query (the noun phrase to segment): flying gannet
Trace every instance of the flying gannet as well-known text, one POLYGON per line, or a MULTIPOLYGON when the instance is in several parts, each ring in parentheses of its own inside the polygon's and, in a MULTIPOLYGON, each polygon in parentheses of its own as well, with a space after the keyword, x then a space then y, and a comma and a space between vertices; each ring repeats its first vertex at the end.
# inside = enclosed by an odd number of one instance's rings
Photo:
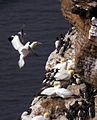
POLYGON ((50 120, 50 116, 49 112, 46 112, 46 114, 45 112, 43 116, 41 115, 36 116, 31 119, 32 120, 50 120))
POLYGON ((63 88, 60 87, 62 86, 60 81, 55 81, 54 83, 54 87, 51 87, 47 88, 41 92, 42 95, 46 95, 50 96, 56 94, 62 98, 67 98, 72 96, 73 95, 74 95, 70 90, 63 88))
POLYGON ((42 43, 35 41, 30 44, 30 42, 28 42, 24 45, 22 44, 20 40, 18 35, 14 35, 14 37, 12 34, 12 36, 7 39, 12 43, 12 45, 15 49, 16 50, 19 52, 20 56, 20 58, 18 62, 19 67, 22 68, 24 65, 25 64, 24 59, 31 51, 35 54, 35 51, 33 49, 34 46, 42 43))

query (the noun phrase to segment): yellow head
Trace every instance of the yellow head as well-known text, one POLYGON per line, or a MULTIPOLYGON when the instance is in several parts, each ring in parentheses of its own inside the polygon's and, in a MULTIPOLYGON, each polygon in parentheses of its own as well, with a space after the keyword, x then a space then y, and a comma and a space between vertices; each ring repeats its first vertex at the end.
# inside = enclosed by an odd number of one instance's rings
POLYGON ((47 113, 44 113, 44 118, 49 118, 50 117, 50 113, 49 112, 45 112, 47 113))
POLYGON ((73 57, 72 62, 75 63, 75 59, 73 57))
POLYGON ((75 70, 69 70, 71 74, 72 73, 73 75, 74 71, 75 70))
POLYGON ((61 82, 59 81, 54 81, 54 87, 61 88, 61 82))
POLYGON ((65 58, 63 58, 60 60, 60 64, 61 63, 65 62, 65 58))
POLYGON ((71 70, 71 66, 69 66, 68 65, 67 70, 71 70))

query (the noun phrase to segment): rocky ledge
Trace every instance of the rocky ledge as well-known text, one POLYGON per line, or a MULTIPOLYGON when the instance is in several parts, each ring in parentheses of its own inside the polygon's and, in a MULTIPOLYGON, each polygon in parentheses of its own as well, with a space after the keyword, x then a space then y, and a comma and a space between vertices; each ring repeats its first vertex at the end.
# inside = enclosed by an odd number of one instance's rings
POLYGON ((64 18, 69 21, 72 25, 71 29, 68 32, 65 36, 61 34, 61 35, 56 38, 55 47, 55 51, 52 52, 49 57, 45 67, 46 71, 45 77, 42 84, 40 91, 32 101, 31 104, 30 108, 26 111, 22 113, 21 117, 18 119, 23 120, 97 120, 97 66, 97 16, 96 11, 97 13, 97 1, 95 0, 60 0, 62 13, 63 13, 64 18))

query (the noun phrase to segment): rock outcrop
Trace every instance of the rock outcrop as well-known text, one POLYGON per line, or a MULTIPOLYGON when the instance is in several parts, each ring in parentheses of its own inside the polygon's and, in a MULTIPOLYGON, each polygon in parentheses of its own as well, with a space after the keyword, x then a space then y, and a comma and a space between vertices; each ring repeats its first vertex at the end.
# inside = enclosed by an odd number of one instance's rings
POLYGON ((49 57, 45 67, 46 71, 46 74, 44 79, 42 85, 40 92, 34 98, 31 104, 30 110, 30 114, 28 109, 28 115, 23 117, 23 113, 21 119, 22 120, 30 120, 35 116, 41 115, 43 116, 45 112, 49 112, 50 116, 49 115, 49 119, 54 120, 97 120, 97 67, 97 32, 97 25, 96 20, 97 16, 96 11, 97 13, 97 1, 95 0, 60 0, 62 13, 63 13, 64 18, 69 21, 72 25, 73 26, 64 37, 61 34, 61 38, 59 35, 59 39, 57 43, 60 43, 60 45, 56 47, 55 51, 52 52, 49 57), (60 81, 59 93, 57 95, 57 92, 53 94, 52 95, 52 90, 49 96, 49 93, 42 95, 41 92, 48 88, 52 88, 56 89, 56 85, 55 87, 54 84, 56 81, 60 81), (65 89, 72 92, 74 94, 70 96, 65 98, 65 96, 61 97, 61 90, 65 91, 65 89), (60 73, 64 79, 57 80, 56 78, 59 77, 57 73, 60 73), (68 64, 68 60, 74 61, 72 60, 75 59, 74 64, 74 68, 73 66, 73 62, 69 63, 68 64), (68 75, 69 76, 63 77, 66 75, 64 71, 66 71, 68 75), (68 71, 69 71, 72 70, 73 72, 68 74, 67 70, 68 71), (61 66, 61 68, 60 69, 57 65, 61 66), (64 67, 60 65, 63 65, 64 62, 64 67), (62 69, 64 68, 65 70, 62 69))
POLYGON ((78 69, 81 73, 85 80, 91 83, 97 87, 97 69, 95 68, 96 66, 96 59, 97 61, 96 52, 97 51, 96 49, 97 45, 96 38, 94 38, 94 37, 89 40, 88 38, 89 36, 89 31, 92 23, 91 22, 92 17, 97 17, 97 13, 96 15, 97 9, 97 1, 95 0, 61 0, 61 8, 64 18, 70 22, 73 26, 75 26, 78 32, 78 37, 79 37, 76 41, 77 44, 75 49, 77 49, 76 53, 77 67, 78 69), (81 38, 83 39, 78 39, 81 38))

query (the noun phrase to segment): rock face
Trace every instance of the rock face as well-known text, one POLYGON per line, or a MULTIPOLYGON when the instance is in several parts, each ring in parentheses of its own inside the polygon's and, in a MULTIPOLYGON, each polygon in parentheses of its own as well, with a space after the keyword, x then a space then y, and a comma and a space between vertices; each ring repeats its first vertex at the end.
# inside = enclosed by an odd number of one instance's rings
POLYGON ((45 67, 46 71, 45 77, 42 84, 40 91, 33 100, 30 107, 30 113, 28 108, 27 113, 27 115, 23 116, 25 114, 22 114, 21 120, 32 120, 33 117, 36 116, 42 115, 43 116, 45 112, 49 112, 50 116, 49 115, 49 120, 97 120, 97 67, 97 32, 97 1, 95 0, 60 0, 62 13, 63 13, 64 18, 69 21, 72 25, 73 26, 64 37, 62 34, 56 42, 61 44, 57 45, 55 51, 52 52, 48 58, 48 60, 45 67), (71 96, 65 98, 64 95, 62 98, 60 94, 63 94, 64 88, 65 89, 72 92, 71 96), (53 88, 57 90, 59 89, 59 92, 55 92, 55 93, 51 91, 46 94, 41 94, 44 90, 49 88, 51 89, 53 88), (57 82, 56 81, 59 81, 59 86, 61 87, 57 88, 54 84, 57 82), (55 76, 59 77, 58 74, 59 73, 63 76, 58 80, 57 80, 55 76), (66 74, 64 71, 66 71, 69 77, 69 79, 67 79, 66 74), (74 61, 74 65, 73 67, 73 63, 74 61))
POLYGON ((88 39, 89 35, 89 31, 91 27, 92 23, 91 21, 92 17, 97 17, 97 13, 96 15, 97 9, 97 1, 95 0, 60 0, 61 2, 61 8, 64 18, 70 22, 73 26, 75 26, 78 32, 78 39, 75 40, 75 41, 77 44, 75 49, 79 50, 77 51, 75 57, 76 55, 77 65, 78 70, 82 76, 83 78, 84 76, 84 80, 91 83, 97 87, 97 70, 96 66, 97 62, 97 54, 96 56, 97 48, 97 44, 96 37, 92 37, 91 39, 88 39))

